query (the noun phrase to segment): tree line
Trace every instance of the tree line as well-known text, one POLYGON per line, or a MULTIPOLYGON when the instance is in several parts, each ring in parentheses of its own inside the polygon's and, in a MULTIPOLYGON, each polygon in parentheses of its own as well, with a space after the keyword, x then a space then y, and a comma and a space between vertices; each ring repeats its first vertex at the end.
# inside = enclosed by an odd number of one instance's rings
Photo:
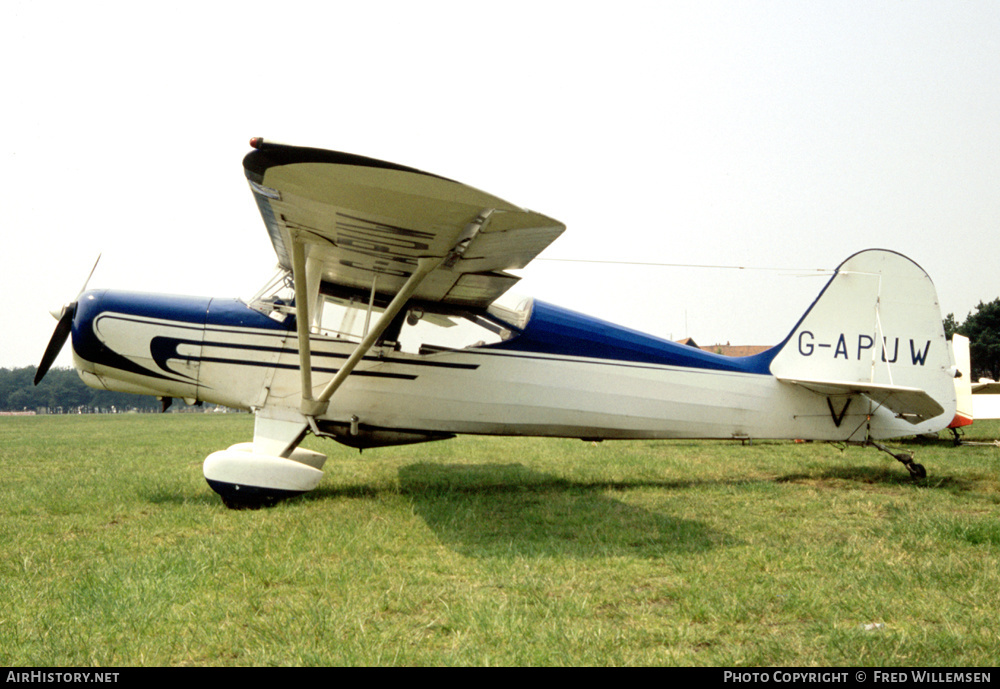
POLYGON ((950 340, 955 333, 968 337, 970 341, 970 353, 972 372, 972 382, 982 378, 988 378, 992 380, 1000 380, 1000 297, 988 303, 981 302, 967 317, 963 322, 959 323, 953 314, 949 313, 943 321, 946 337, 950 340))
POLYGON ((32 411, 45 410, 51 413, 103 412, 136 410, 143 411, 159 411, 161 406, 157 397, 93 389, 86 386, 73 368, 52 368, 37 387, 33 383, 36 366, 17 368, 0 368, 0 411, 32 411))

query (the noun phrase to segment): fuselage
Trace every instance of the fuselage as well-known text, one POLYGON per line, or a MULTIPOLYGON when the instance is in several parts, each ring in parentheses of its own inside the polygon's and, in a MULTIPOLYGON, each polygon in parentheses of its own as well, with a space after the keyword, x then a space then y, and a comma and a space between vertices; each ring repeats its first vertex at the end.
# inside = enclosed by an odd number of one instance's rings
MULTIPOLYGON (((389 345, 373 347, 332 400, 321 420, 331 426, 434 437, 456 434, 525 435, 602 439, 623 438, 806 438, 824 440, 860 440, 937 430, 933 422, 914 425, 896 418, 886 410, 856 404, 836 421, 826 398, 776 380, 768 368, 781 345, 749 358, 725 357, 644 334, 536 301, 529 320, 514 336, 499 342, 458 349, 434 347, 410 353, 389 345)), ((246 410, 281 407, 297 409, 301 398, 298 345, 293 317, 279 322, 235 299, 183 297, 99 290, 81 295, 72 333, 75 364, 87 385, 120 391, 208 402, 246 410)), ((356 340, 316 334, 310 338, 316 395, 355 349, 356 340)))

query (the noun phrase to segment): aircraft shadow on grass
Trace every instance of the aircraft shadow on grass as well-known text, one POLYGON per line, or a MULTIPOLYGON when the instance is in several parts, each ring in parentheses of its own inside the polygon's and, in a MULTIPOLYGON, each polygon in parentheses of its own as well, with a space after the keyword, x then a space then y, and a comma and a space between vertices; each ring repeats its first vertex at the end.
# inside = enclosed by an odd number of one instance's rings
MULTIPOLYGON (((681 489, 705 482, 698 481, 606 482, 581 482, 537 472, 518 464, 459 465, 455 464, 415 463, 399 469, 399 492, 413 501, 415 511, 447 546, 471 557, 512 556, 537 557, 564 556, 582 558, 625 555, 655 558, 670 553, 694 553, 733 543, 731 537, 698 521, 680 518, 627 504, 608 495, 609 491, 637 490, 647 486, 658 489, 681 489)), ((348 486, 320 487, 299 500, 311 502, 341 498, 373 498, 396 489, 357 484, 348 486)), ((216 503, 209 495, 182 496, 162 490, 144 496, 153 503, 195 502, 216 503)))
POLYGON ((735 544, 734 537, 698 522, 628 504, 609 496, 609 492, 649 488, 678 491, 699 486, 729 484, 786 483, 807 480, 839 480, 860 483, 963 490, 970 484, 954 477, 916 481, 906 473, 873 467, 830 467, 819 472, 789 474, 770 479, 704 480, 615 482, 611 481, 576 481, 535 472, 519 464, 460 465, 417 463, 399 469, 401 491, 413 499, 416 511, 444 543, 469 556, 499 555, 592 557, 624 554, 657 557, 669 553, 693 553, 735 544))
POLYGON ((727 537, 700 522, 676 517, 628 504, 608 495, 608 490, 641 489, 642 483, 580 482, 539 473, 519 464, 457 465, 420 463, 401 467, 399 474, 401 491, 413 500, 416 512, 444 543, 469 556, 553 556, 586 557, 623 555, 657 557, 667 553, 699 552, 727 543, 727 537))

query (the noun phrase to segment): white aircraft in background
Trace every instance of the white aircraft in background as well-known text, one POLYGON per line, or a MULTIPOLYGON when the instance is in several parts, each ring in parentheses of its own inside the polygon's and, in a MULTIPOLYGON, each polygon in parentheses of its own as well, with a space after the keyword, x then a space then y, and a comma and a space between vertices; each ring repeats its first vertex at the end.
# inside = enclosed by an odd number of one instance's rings
MULTIPOLYGON (((438 440, 461 434, 570 437, 590 440, 652 438, 806 439, 867 442, 940 431, 954 419, 956 408, 955 366, 944 335, 935 288, 926 273, 910 259, 886 249, 861 251, 842 263, 809 309, 781 343, 760 354, 741 358, 725 357, 650 336, 535 300, 507 303, 501 298, 518 279, 505 270, 522 268, 566 229, 560 222, 456 182, 399 165, 343 153, 254 140, 242 164, 279 261, 277 278, 250 301, 156 295, 107 290, 84 291, 64 309, 37 373, 40 381, 71 332, 74 363, 83 381, 92 387, 243 408, 255 414, 254 440, 213 453, 203 462, 205 479, 229 507, 257 507, 316 488, 326 455, 298 447, 309 433, 359 448, 438 440)), ((925 470, 905 455, 894 455, 918 478, 925 470)))
POLYGON ((959 374, 955 378, 956 394, 956 417, 948 427, 953 432, 956 446, 961 443, 958 429, 972 424, 975 419, 1000 419, 1000 383, 984 378, 973 384, 971 380, 970 340, 965 336, 956 333, 952 337, 953 358, 959 374))

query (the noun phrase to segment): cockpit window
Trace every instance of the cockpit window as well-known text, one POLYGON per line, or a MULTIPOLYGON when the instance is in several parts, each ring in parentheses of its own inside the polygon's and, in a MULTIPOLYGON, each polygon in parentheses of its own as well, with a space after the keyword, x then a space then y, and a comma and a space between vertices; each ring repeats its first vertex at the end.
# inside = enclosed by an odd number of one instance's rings
POLYGON ((516 336, 518 332, 511 321, 501 317, 491 311, 486 315, 474 312, 456 312, 447 314, 427 312, 421 308, 416 307, 409 310, 399 338, 402 351, 425 354, 446 349, 465 349, 500 343, 516 336))
MULTIPOLYGON (((516 336, 530 318, 533 299, 506 295, 489 306, 485 314, 442 306, 435 309, 433 305, 408 305, 386 329, 381 338, 381 346, 390 346, 399 351, 417 354, 427 354, 442 350, 472 348, 502 342, 516 336)), ((368 300, 356 297, 321 294, 310 314, 310 332, 317 336, 359 342, 378 321, 385 309, 369 305, 368 300)), ((279 274, 248 302, 251 307, 282 323, 294 312, 294 295, 289 274, 279 274)))
POLYGON ((290 272, 278 270, 266 284, 252 297, 245 301, 249 307, 280 323, 285 323, 289 316, 295 313, 294 305, 294 291, 290 272))

